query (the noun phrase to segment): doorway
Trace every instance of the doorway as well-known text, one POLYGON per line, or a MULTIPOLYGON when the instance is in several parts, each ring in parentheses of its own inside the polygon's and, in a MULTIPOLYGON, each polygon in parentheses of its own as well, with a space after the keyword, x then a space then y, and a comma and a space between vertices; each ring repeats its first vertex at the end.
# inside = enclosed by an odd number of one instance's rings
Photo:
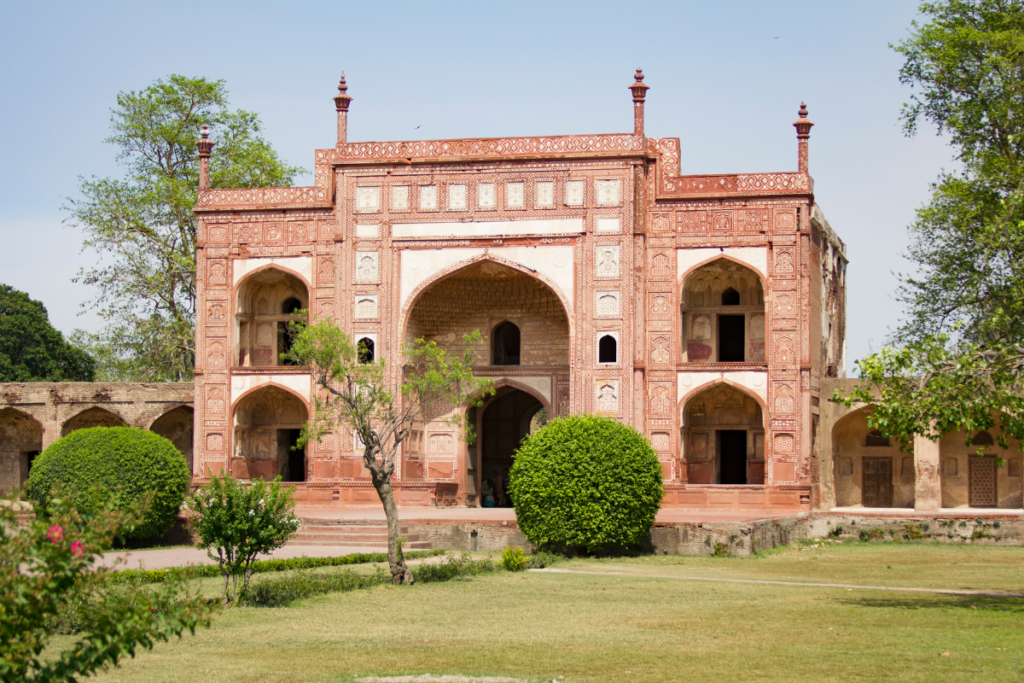
POLYGON ((532 395, 518 389, 509 389, 484 406, 480 420, 479 441, 480 466, 477 470, 478 484, 476 488, 478 505, 490 508, 487 498, 491 498, 495 507, 511 507, 512 503, 506 491, 507 483, 506 470, 511 469, 514 455, 524 437, 530 433, 533 418, 542 408, 541 402, 532 395))
POLYGON ((862 506, 867 507, 893 507, 892 457, 863 457, 862 494, 862 506))
POLYGON ((996 491, 996 475, 997 471, 995 458, 990 456, 982 457, 969 454, 968 458, 969 466, 969 507, 998 507, 996 491))
POLYGON ((718 430, 719 476, 719 484, 747 485, 747 430, 718 430))
POLYGON ((282 429, 277 431, 279 449, 286 449, 287 470, 282 478, 283 481, 294 482, 306 482, 305 452, 303 448, 295 449, 301 434, 301 430, 295 429, 282 429))
POLYGON ((719 362, 744 362, 745 315, 718 315, 718 338, 719 362))

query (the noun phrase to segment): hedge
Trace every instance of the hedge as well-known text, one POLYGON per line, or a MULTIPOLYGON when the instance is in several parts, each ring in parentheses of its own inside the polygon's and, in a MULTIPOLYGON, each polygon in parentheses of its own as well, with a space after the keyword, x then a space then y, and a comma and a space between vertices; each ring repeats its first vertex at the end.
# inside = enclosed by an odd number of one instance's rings
POLYGON ((130 427, 95 427, 75 431, 52 444, 36 458, 30 473, 30 498, 37 511, 44 513, 58 484, 63 495, 72 495, 77 509, 86 518, 95 513, 108 497, 112 497, 119 508, 128 508, 145 494, 152 493, 154 499, 142 523, 124 533, 127 538, 150 538, 162 536, 172 527, 188 489, 190 474, 184 457, 169 440, 152 432, 130 427))
POLYGON ((520 528, 528 539, 539 547, 565 547, 587 552, 608 548, 636 547, 648 533, 659 507, 663 492, 663 476, 660 462, 647 439, 631 427, 606 418, 583 415, 555 419, 524 440, 514 458, 509 487, 520 528))

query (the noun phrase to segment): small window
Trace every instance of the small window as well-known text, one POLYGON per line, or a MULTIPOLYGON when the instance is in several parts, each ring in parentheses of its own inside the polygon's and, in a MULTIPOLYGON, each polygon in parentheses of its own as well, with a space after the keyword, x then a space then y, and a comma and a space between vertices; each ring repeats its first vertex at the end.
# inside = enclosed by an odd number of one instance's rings
POLYGON ((520 329, 513 323, 506 321, 497 326, 493 333, 493 365, 516 366, 520 365, 520 329))
POLYGON ((990 446, 994 445, 994 439, 990 433, 986 431, 978 431, 972 438, 972 445, 979 446, 990 446))
POLYGON ((890 447, 891 443, 889 438, 884 436, 879 430, 871 430, 867 435, 865 441, 865 447, 890 447))
POLYGON ((617 340, 611 335, 605 335, 600 338, 598 351, 599 363, 613 363, 617 362, 617 340))
POLYGON ((731 306, 740 305, 740 295, 738 291, 730 287, 725 290, 722 294, 722 300, 721 302, 723 306, 731 306))
POLYGON ((290 315, 296 313, 301 310, 301 304, 299 300, 291 296, 282 303, 282 314, 290 315))
POLYGON ((358 364, 368 364, 374 362, 375 358, 375 345, 373 340, 367 337, 364 337, 357 342, 358 364))

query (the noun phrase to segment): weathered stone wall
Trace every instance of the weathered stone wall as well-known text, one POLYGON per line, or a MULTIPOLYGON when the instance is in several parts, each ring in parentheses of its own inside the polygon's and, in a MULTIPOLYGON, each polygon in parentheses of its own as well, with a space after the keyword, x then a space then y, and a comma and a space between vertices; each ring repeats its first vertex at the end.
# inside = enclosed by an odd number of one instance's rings
POLYGON ((72 430, 95 426, 126 425, 152 430, 170 438, 189 460, 191 455, 193 383, 133 383, 39 382, 0 384, 0 489, 5 490, 22 485, 27 478, 29 458, 72 430), (161 417, 177 410, 176 414, 160 421, 161 417))

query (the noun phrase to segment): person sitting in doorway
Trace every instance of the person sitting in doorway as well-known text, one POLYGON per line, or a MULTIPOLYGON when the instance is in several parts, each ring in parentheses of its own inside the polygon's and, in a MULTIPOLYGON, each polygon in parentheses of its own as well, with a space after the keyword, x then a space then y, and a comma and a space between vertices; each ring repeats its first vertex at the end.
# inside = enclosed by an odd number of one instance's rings
POLYGON ((492 480, 488 478, 482 482, 482 489, 481 493, 482 497, 482 507, 495 507, 496 504, 494 494, 494 484, 492 480))

